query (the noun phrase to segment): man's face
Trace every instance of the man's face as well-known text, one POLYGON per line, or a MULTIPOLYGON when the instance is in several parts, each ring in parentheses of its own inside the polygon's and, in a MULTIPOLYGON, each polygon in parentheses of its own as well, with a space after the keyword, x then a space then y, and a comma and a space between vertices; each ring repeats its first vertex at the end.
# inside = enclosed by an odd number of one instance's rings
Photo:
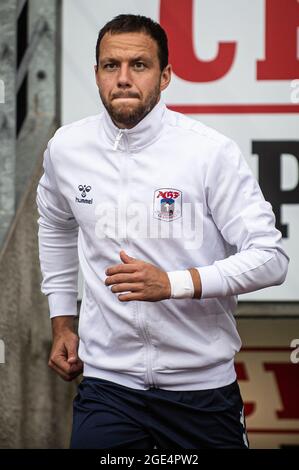
POLYGON ((171 68, 169 64, 161 73, 158 55, 158 44, 148 35, 141 32, 113 34, 106 33, 100 42, 99 63, 98 71, 95 65, 96 80, 101 99, 111 118, 119 128, 132 128, 151 111, 160 98, 160 92, 169 85, 171 74, 171 68))

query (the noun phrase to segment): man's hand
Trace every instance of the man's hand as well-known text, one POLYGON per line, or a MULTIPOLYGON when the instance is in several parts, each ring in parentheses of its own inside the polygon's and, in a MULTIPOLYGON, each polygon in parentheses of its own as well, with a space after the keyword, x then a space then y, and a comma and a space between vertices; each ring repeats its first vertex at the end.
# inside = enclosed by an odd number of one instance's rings
POLYGON ((74 330, 74 316, 58 316, 52 319, 53 344, 49 359, 48 366, 58 373, 65 381, 70 381, 82 373, 83 369, 83 364, 78 355, 78 347, 79 339, 74 330))
POLYGON ((152 264, 129 256, 128 256, 123 249, 120 253, 120 257, 123 263, 107 268, 105 272, 108 276, 104 281, 107 286, 112 285, 111 290, 114 293, 130 291, 129 293, 117 295, 120 301, 140 300, 145 301, 158 301, 170 298, 171 292, 171 287, 167 273, 152 264))

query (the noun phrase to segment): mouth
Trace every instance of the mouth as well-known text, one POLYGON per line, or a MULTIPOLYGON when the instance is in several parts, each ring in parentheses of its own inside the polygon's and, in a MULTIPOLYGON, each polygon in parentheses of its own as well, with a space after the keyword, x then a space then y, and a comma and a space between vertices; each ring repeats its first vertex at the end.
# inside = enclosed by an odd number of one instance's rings
POLYGON ((135 100, 139 98, 136 97, 118 97, 114 98, 114 100, 135 100))
POLYGON ((112 95, 112 97, 114 100, 117 99, 140 99, 138 98, 140 97, 135 94, 114 94, 116 95, 112 95))

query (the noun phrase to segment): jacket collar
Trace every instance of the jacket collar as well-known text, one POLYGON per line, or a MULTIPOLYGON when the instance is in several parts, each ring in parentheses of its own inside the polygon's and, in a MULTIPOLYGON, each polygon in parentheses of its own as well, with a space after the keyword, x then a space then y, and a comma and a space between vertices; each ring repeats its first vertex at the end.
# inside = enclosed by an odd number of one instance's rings
POLYGON ((162 102, 160 97, 159 101, 154 107, 137 125, 130 129, 120 129, 115 125, 106 109, 103 110, 103 127, 111 146, 114 150, 131 151, 137 151, 149 145, 158 138, 162 130, 163 125, 163 120, 166 108, 166 105, 162 102))

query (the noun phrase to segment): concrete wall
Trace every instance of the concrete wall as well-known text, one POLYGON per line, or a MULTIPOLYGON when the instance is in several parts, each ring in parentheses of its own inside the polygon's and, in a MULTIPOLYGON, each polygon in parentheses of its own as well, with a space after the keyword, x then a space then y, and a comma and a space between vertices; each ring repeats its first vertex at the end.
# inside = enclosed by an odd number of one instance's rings
POLYGON ((49 319, 47 298, 40 291, 41 277, 38 258, 37 225, 38 215, 35 200, 37 183, 42 173, 42 161, 41 159, 17 213, 16 217, 0 259, 0 336, 5 348, 5 363, 0 363, 0 448, 68 448, 71 428, 72 400, 76 392, 76 382, 69 383, 64 381, 48 368, 47 364, 51 343, 51 324, 49 319))
POLYGON ((14 215, 15 207, 15 185, 14 181, 16 160, 15 162, 15 114, 16 110, 15 95, 16 73, 15 75, 16 35, 15 29, 10 26, 15 23, 16 9, 16 0, 10 1, 6 0, 0 2, 0 79, 2 82, 4 90, 4 97, 0 101, 0 206, 0 247, 14 215))
MULTIPOLYGON (((64 382, 47 366, 51 343, 51 325, 49 320, 47 299, 40 291, 41 276, 38 257, 37 224, 38 214, 35 201, 37 184, 42 174, 42 153, 59 120, 58 102, 60 97, 59 76, 59 18, 60 0, 29 0, 28 44, 35 44, 28 53, 29 45, 16 74, 17 17, 26 3, 21 0, 0 0, 0 80, 4 83, 5 99, 0 100, 0 294, 0 448, 57 448, 68 447, 71 427, 71 407, 76 384, 64 382), (16 85, 22 66, 28 66, 28 113, 17 140, 15 136, 17 102, 16 97, 16 85)), ((25 34, 22 41, 26 40, 25 34)))

